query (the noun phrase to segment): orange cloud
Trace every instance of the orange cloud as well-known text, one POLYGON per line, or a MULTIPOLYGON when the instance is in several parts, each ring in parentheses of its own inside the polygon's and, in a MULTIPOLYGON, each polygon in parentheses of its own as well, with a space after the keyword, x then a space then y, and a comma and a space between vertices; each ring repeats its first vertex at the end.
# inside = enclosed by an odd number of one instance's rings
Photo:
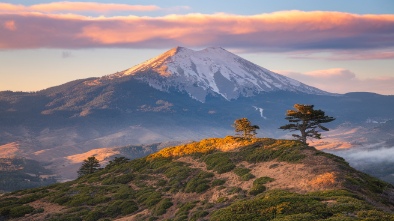
POLYGON ((22 5, 18 5, 6 3, 0 3, 0 12, 5 12, 9 11, 7 12, 20 11, 24 11, 28 8, 27 7, 22 5))
POLYGON ((337 12, 320 12, 284 11, 273 13, 248 16, 224 14, 202 14, 170 15, 162 17, 119 16, 115 17, 87 17, 79 15, 62 15, 27 13, 0 14, 0 20, 12 20, 18 23, 18 29, 14 34, 8 33, 0 37, 0 44, 2 48, 27 48, 50 47, 65 48, 98 47, 170 48, 179 45, 194 47, 219 46, 246 51, 304 51, 343 50, 387 50, 394 47, 394 15, 361 15, 337 12))
POLYGON ((11 31, 15 31, 17 29, 16 26, 15 21, 11 20, 4 22, 4 27, 9 30, 11 31))

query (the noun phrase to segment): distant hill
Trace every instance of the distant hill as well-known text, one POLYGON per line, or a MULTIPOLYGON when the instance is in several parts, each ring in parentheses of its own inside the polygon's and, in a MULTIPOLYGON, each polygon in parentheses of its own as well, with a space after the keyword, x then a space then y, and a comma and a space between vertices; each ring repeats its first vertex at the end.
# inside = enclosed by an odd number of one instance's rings
POLYGON ((306 221, 325 220, 394 220, 394 190, 393 186, 356 170, 340 157, 319 151, 296 141, 278 140, 266 138, 247 139, 228 137, 204 139, 198 142, 165 148, 154 154, 117 165, 111 165, 93 174, 85 176, 73 181, 53 185, 43 188, 20 191, 0 196, 0 213, 2 219, 29 220, 178 220, 298 220, 306 221))
POLYGON ((57 182, 56 177, 51 170, 46 169, 42 164, 36 161, 28 159, 14 158, 0 158, 0 192, 7 192, 37 187, 46 186, 57 182))

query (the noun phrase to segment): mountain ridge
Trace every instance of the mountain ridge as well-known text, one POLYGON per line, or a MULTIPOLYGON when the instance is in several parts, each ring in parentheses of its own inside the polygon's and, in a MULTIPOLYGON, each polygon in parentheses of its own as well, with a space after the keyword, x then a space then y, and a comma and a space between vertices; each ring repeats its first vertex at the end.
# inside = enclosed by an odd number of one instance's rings
POLYGON ((46 187, 20 191, 0 196, 0 218, 23 221, 42 220, 125 220, 207 220, 301 220, 305 221, 326 220, 392 220, 394 205, 394 186, 357 171, 349 166, 342 158, 316 150, 297 141, 279 140, 268 138, 259 138, 247 139, 232 137, 224 138, 211 138, 183 145, 164 148, 156 154, 127 162, 108 164, 104 169, 69 182, 56 184, 46 187))

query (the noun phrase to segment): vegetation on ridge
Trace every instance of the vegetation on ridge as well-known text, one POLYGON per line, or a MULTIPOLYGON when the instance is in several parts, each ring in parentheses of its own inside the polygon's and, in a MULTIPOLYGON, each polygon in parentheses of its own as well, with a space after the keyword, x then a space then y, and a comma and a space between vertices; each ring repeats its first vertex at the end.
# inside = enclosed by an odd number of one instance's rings
POLYGON ((99 170, 100 169, 100 165, 98 160, 93 156, 91 156, 84 160, 81 167, 79 168, 78 173, 78 177, 84 176, 86 175, 91 174, 99 170))
POLYGON ((392 186, 354 170, 340 157, 318 151, 298 141, 291 141, 262 138, 247 139, 232 137, 208 139, 185 145, 166 148, 150 156, 134 160, 120 160, 102 169, 69 182, 56 184, 44 188, 25 190, 3 195, 0 199, 0 219, 16 218, 20 220, 112 220, 123 217, 133 220, 346 220, 393 220, 394 216, 389 212, 394 206, 393 201, 386 195, 394 190, 392 186))

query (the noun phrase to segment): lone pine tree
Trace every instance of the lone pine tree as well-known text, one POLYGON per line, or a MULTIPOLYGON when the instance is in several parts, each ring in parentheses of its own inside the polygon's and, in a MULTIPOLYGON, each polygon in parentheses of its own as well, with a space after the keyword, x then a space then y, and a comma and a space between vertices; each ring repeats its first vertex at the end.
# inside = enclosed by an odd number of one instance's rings
POLYGON ((252 125, 250 121, 246 118, 241 118, 234 121, 233 127, 235 128, 235 132, 237 133, 241 133, 244 138, 250 138, 255 136, 256 132, 257 129, 261 129, 256 125, 252 125))
POLYGON ((289 121, 290 123, 280 127, 279 129, 294 131, 300 131, 301 135, 296 134, 292 134, 296 139, 306 144, 307 137, 318 139, 321 139, 321 134, 318 130, 320 129, 324 131, 329 131, 329 129, 321 125, 321 124, 330 122, 336 119, 332 117, 326 116, 324 111, 320 110, 314 110, 314 105, 295 104, 294 106, 295 110, 288 110, 286 114, 287 117, 285 119, 289 121))

